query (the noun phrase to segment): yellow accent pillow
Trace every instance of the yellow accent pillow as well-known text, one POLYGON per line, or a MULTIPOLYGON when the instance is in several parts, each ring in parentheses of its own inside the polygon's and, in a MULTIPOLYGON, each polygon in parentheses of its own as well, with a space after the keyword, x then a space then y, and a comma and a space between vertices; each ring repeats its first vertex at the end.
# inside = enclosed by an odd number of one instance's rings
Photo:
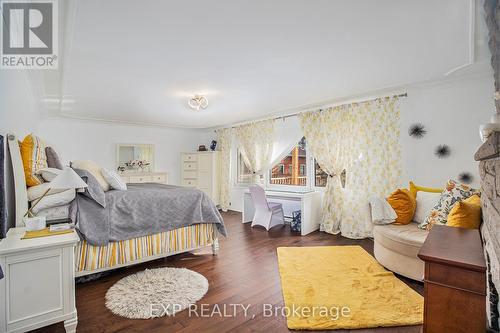
POLYGON ((396 224, 408 224, 412 222, 413 218, 416 208, 416 200, 408 189, 398 189, 390 195, 387 199, 388 202, 395 211, 397 215, 396 224))
POLYGON ((434 193, 439 193, 443 192, 443 189, 438 188, 434 188, 419 186, 415 185, 411 180, 409 183, 409 190, 413 197, 415 198, 417 197, 417 193, 418 191, 434 193))
POLYGON ((474 195, 466 199, 458 202, 454 205, 449 214, 446 225, 448 226, 455 227, 470 229, 479 229, 481 221, 481 203, 479 195, 474 195))
POLYGON ((45 151, 45 145, 43 141, 38 137, 32 134, 28 134, 20 144, 20 150, 25 174, 26 184, 28 187, 42 184, 44 181, 41 175, 37 174, 39 170, 47 168, 47 161, 45 151))

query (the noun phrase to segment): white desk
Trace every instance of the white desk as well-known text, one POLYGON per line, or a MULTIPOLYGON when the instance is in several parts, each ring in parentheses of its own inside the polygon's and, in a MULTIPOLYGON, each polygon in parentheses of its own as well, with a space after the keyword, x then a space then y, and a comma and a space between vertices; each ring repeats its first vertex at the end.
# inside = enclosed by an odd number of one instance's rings
MULTIPOLYGON (((301 209, 301 235, 303 236, 319 229, 321 217, 321 193, 314 191, 300 193, 302 192, 270 191, 266 191, 266 196, 269 201, 287 203, 289 202, 297 205, 297 210, 301 209)), ((243 206, 242 223, 252 222, 255 211, 252 198, 249 190, 246 190, 243 195, 243 206)))

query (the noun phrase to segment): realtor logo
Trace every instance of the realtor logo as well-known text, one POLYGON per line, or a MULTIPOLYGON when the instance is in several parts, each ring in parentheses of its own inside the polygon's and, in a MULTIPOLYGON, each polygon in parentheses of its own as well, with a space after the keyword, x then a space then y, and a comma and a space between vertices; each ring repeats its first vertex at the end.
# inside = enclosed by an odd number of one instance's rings
POLYGON ((58 65, 58 30, 57 21, 58 15, 57 6, 57 2, 54 0, 35 1, 31 0, 3 0, 1 2, 1 11, 3 20, 2 25, 1 42, 2 48, 0 68, 5 69, 57 69, 58 65))

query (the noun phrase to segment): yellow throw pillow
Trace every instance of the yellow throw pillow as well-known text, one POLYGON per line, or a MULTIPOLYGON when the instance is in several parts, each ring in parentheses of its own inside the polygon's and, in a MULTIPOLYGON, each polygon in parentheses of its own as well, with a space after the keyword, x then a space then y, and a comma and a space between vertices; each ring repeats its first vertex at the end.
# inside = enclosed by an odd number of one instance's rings
POLYGON ((458 202, 454 205, 449 214, 446 225, 448 226, 455 227, 471 229, 479 229, 481 221, 481 203, 479 195, 474 195, 466 199, 458 202))
POLYGON ((398 189, 390 195, 387 199, 388 202, 395 211, 397 216, 395 223, 400 224, 408 224, 412 222, 413 218, 416 208, 416 199, 412 195, 409 190, 405 189, 398 189))
POLYGON ((28 134, 20 144, 20 150, 24 169, 26 184, 29 187, 42 184, 44 181, 42 176, 37 172, 42 169, 47 168, 47 162, 45 150, 45 145, 43 141, 38 137, 32 134, 28 134))
POLYGON ((443 192, 443 189, 438 188, 434 188, 419 186, 415 185, 411 180, 409 183, 409 190, 413 197, 415 198, 417 197, 417 193, 418 191, 434 193, 439 193, 443 192))

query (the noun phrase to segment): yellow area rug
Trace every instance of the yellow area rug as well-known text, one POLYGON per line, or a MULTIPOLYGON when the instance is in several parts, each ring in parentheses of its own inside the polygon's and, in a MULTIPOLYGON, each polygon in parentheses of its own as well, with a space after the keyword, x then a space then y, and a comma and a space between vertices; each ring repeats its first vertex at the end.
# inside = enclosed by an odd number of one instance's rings
POLYGON ((277 249, 281 282, 285 305, 280 314, 287 316, 288 329, 320 330, 327 329, 352 329, 412 325, 423 324, 423 297, 395 277, 393 273, 386 270, 368 253, 359 246, 332 246, 330 247, 281 247, 277 249))

